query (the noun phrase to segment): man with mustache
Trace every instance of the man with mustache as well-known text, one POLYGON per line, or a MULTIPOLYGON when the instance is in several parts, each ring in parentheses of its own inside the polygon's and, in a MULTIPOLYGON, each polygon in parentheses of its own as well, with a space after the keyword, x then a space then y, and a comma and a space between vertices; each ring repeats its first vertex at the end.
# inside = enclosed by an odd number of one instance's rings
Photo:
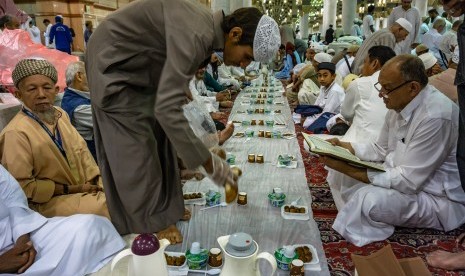
POLYGON ((102 190, 100 171, 87 147, 86 143, 71 123, 67 113, 61 109, 52 105, 59 88, 56 86, 57 78, 57 71, 51 63, 45 60, 25 59, 18 62, 12 73, 12 77, 17 90, 15 96, 23 102, 23 108, 11 121, 0 134, 0 151, 1 163, 16 179, 20 184, 27 197, 30 208, 46 217, 63 216, 68 216, 76 214, 96 214, 110 218, 106 204, 106 198, 102 190))

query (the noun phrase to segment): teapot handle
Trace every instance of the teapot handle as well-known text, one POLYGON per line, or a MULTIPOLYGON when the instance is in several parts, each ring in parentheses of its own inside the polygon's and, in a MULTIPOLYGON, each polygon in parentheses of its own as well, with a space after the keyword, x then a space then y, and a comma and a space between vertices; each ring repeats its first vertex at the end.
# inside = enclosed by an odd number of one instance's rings
POLYGON ((112 261, 111 266, 111 270, 113 273, 113 270, 117 263, 125 257, 130 256, 134 255, 133 254, 131 250, 132 249, 125 249, 116 255, 112 261))
POLYGON ((275 272, 277 268, 277 264, 276 260, 270 253, 266 252, 259 253, 255 261, 256 267, 257 270, 258 268, 258 263, 257 263, 259 259, 263 259, 267 261, 271 265, 272 269, 272 271, 270 275, 273 275, 275 272))

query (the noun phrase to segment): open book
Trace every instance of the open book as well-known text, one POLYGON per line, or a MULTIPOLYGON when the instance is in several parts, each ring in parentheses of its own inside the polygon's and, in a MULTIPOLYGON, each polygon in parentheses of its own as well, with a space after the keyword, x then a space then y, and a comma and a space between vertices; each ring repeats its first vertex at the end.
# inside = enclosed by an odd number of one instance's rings
POLYGON ((349 163, 350 165, 362 167, 369 168, 380 171, 385 171, 382 165, 376 163, 365 161, 360 160, 357 156, 354 155, 348 150, 339 146, 334 146, 330 143, 318 137, 313 135, 309 135, 305 133, 302 133, 306 142, 309 146, 311 152, 322 155, 326 155, 349 163))

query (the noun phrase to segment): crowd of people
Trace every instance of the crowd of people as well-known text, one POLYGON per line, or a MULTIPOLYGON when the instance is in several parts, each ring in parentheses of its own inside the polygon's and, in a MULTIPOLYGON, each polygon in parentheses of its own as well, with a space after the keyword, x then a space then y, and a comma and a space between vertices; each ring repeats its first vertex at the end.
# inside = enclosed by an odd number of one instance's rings
MULTIPOLYGON (((218 148, 234 134, 234 124, 222 123, 227 119, 221 108, 232 108, 234 95, 256 78, 265 64, 283 84, 288 102, 293 111, 293 121, 312 133, 325 133, 339 137, 328 140, 334 145, 342 147, 363 160, 382 163, 384 171, 361 168, 327 156, 319 157, 329 171, 327 180, 339 212, 332 227, 348 241, 358 246, 387 239, 397 226, 451 231, 465 223, 465 147, 460 143, 465 131, 463 84, 464 69, 459 57, 465 56, 465 29, 460 18, 450 23, 446 17, 465 14, 465 0, 450 0, 443 4, 447 14, 440 17, 436 9, 430 10, 427 18, 422 19, 409 0, 402 0, 389 16, 387 28, 375 30, 372 5, 364 17, 355 19, 350 35, 360 38, 364 43, 347 45, 340 53, 327 45, 344 36, 331 26, 321 41, 304 42, 285 26, 281 26, 255 8, 241 8, 226 16, 221 11, 213 13, 190 1, 139 0, 111 14, 94 30, 91 22, 87 22, 84 36, 87 49, 84 61, 70 63, 65 73, 66 85, 61 106, 53 106, 59 90, 57 69, 45 59, 25 58, 18 62, 12 73, 15 95, 22 103, 21 110, 0 133, 0 236, 0 273, 30 273, 34 275, 81 275, 97 271, 125 246, 120 235, 132 233, 157 233, 158 239, 166 238, 173 244, 183 242, 183 236, 175 224, 181 220, 190 220, 191 213, 184 206, 181 180, 208 177, 221 188, 227 185, 237 186, 237 178, 225 160, 218 155, 218 148)), ((58 15, 53 25, 45 18, 44 45, 71 54, 72 32, 58 15)), ((427 256, 430 265, 447 269, 465 269, 465 253, 450 253, 439 251, 427 256)), ((20 19, 5 14, 0 20, 0 29, 14 30, 21 27, 20 19)), ((40 32, 29 19, 25 28, 36 43, 42 43, 40 32)))

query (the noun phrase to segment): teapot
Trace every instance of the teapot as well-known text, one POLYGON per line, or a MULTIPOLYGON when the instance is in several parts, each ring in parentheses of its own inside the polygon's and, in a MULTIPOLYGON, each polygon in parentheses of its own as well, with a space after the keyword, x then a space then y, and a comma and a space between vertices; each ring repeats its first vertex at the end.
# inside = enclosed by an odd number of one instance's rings
POLYGON ((272 269, 271 276, 276 271, 277 265, 275 258, 270 253, 266 252, 258 253, 259 249, 258 245, 249 234, 243 233, 236 233, 231 235, 219 237, 217 240, 224 254, 224 264, 220 276, 235 276, 239 275, 244 276, 260 276, 260 272, 258 268, 258 260, 263 259, 270 263, 272 269))
POLYGON ((130 249, 124 250, 117 254, 113 260, 111 266, 111 271, 113 271, 117 263, 127 256, 131 256, 128 267, 128 276, 150 276, 154 275, 163 276, 168 276, 168 269, 164 253, 165 248, 171 243, 166 239, 159 240, 154 234, 141 234, 135 238, 130 249))

